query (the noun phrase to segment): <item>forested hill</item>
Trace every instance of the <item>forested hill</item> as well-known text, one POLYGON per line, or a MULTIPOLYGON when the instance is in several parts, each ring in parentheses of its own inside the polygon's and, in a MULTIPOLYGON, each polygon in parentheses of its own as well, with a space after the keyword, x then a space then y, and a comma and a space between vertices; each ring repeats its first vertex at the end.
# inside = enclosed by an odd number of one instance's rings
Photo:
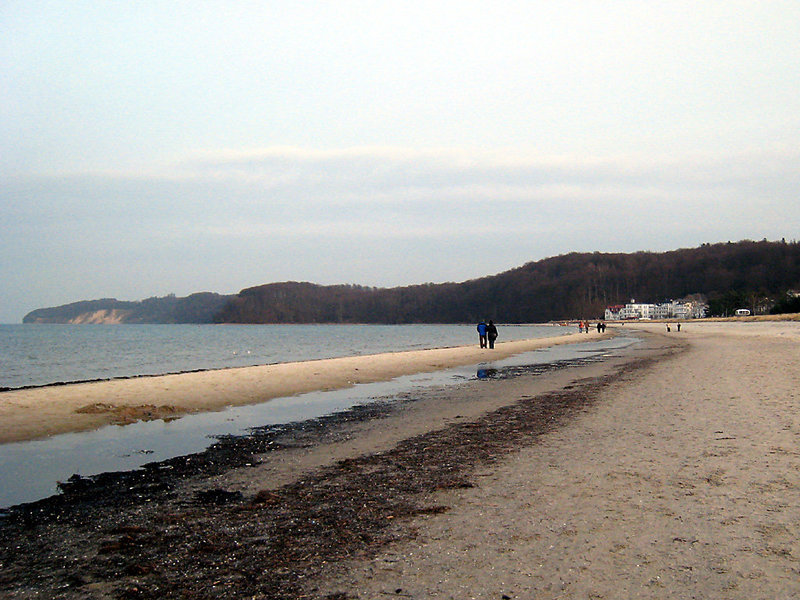
POLYGON ((634 298, 640 302, 660 302, 700 294, 707 298, 713 314, 731 314, 737 308, 750 308, 754 313, 767 312, 774 306, 794 306, 798 299, 786 296, 789 290, 800 290, 800 242, 741 242, 703 245, 697 248, 657 253, 572 253, 529 263, 506 272, 460 283, 426 284, 384 289, 352 285, 325 286, 295 282, 273 283, 246 289, 233 297, 203 292, 183 298, 172 296, 129 302, 110 299, 79 302, 59 307, 35 310, 27 315, 23 322, 82 323, 455 323, 492 319, 502 322, 541 322, 574 318, 594 318, 602 316, 607 305, 623 304, 634 298))
POLYGON ((429 284, 386 289, 348 285, 322 286, 309 283, 274 283, 246 289, 230 300, 215 318, 216 322, 262 323, 434 323, 469 322, 490 318, 503 322, 541 322, 581 317, 594 318, 602 315, 607 304, 625 304, 633 298, 641 302, 659 302, 699 294, 707 296, 713 312, 721 314, 740 307, 752 307, 757 312, 764 312, 783 299, 789 290, 800 290, 800 243, 743 241, 735 243, 705 244, 698 248, 677 250, 662 253, 640 252, 631 254, 573 253, 530 263, 500 274, 459 283, 429 284))
POLYGON ((22 323, 206 323, 210 323, 231 297, 208 292, 202 292, 183 297, 172 295, 161 297, 154 297, 139 301, 123 301, 112 298, 77 302, 57 307, 37 309, 27 314, 22 323))

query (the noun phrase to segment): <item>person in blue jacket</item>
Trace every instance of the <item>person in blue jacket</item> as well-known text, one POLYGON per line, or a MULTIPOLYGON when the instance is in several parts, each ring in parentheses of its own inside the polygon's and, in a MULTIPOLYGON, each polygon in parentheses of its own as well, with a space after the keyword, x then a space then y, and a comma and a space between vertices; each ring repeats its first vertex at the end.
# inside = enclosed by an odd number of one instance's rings
POLYGON ((484 321, 480 321, 477 326, 477 330, 479 334, 479 343, 481 348, 487 348, 487 325, 484 321))

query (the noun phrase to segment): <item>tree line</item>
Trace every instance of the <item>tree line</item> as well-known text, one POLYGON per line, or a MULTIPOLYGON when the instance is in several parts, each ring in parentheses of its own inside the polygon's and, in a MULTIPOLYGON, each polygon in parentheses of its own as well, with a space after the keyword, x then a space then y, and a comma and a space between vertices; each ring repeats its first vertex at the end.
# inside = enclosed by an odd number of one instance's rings
POLYGON ((215 322, 256 323, 456 323, 492 319, 502 322, 541 322, 574 318, 596 318, 602 316, 607 305, 626 303, 632 299, 644 302, 661 302, 701 294, 708 299, 712 314, 732 314, 738 308, 750 308, 755 313, 767 312, 784 301, 789 290, 800 290, 800 242, 771 241, 704 244, 700 247, 666 252, 608 253, 572 253, 529 263, 503 273, 458 283, 428 284, 389 288, 375 288, 353 285, 324 286, 297 282, 273 283, 246 289, 230 299, 215 317, 215 322))
POLYGON ((797 299, 790 291, 800 291, 800 242, 745 241, 703 245, 699 247, 666 252, 606 253, 571 253, 533 262, 499 274, 457 283, 424 284, 390 288, 378 288, 356 285, 320 285, 302 282, 272 283, 245 289, 233 296, 204 292, 184 297, 167 296, 133 302, 107 299, 77 302, 53 308, 38 309, 25 316, 24 322, 66 323, 84 314, 106 309, 125 310, 124 323, 461 323, 489 319, 506 323, 541 322, 579 318, 600 318, 607 306, 635 300, 656 303, 693 296, 707 299, 712 316, 732 315, 737 308, 748 308, 755 314, 777 311, 790 312, 800 310, 797 299))

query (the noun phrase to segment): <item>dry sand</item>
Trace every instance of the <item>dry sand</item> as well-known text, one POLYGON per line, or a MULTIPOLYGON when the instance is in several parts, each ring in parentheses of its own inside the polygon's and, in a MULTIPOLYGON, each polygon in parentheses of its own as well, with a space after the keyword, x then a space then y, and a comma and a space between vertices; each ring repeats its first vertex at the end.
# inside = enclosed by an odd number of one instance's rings
POLYGON ((616 331, 642 330, 647 342, 605 362, 506 379, 474 381, 422 393, 381 418, 340 422, 329 432, 309 432, 281 441, 275 451, 246 452, 247 465, 169 481, 168 494, 155 482, 92 504, 82 498, 55 509, 50 519, 36 512, 18 525, 9 521, 5 559, 9 575, 0 582, 13 598, 45 597, 56 589, 66 598, 139 597, 371 599, 375 598, 520 599, 679 598, 779 599, 800 597, 800 323, 690 323, 667 334, 663 323, 620 327, 616 331), (233 499, 230 504, 197 504, 203 494, 233 499), (557 410, 561 398, 574 408, 557 410))
POLYGON ((541 437, 478 477, 476 487, 432 494, 430 503, 450 507, 446 513, 418 517, 402 524, 403 531, 415 531, 411 540, 392 546, 375 557, 332 566, 318 596, 340 592, 354 598, 524 598, 528 599, 573 598, 800 598, 800 323, 693 323, 667 335, 663 324, 637 326, 688 344, 687 349, 634 374, 632 379, 604 388, 597 403, 568 424, 541 437))
POLYGON ((260 403, 275 398, 315 391, 342 388, 359 383, 389 380, 399 376, 479 363, 489 359, 495 360, 535 349, 597 338, 601 335, 594 331, 587 334, 570 334, 559 337, 497 343, 494 350, 484 350, 474 346, 391 353, 178 374, 13 390, 0 393, 0 444, 41 438, 60 433, 91 430, 110 424, 123 424, 141 420, 172 418, 195 412, 220 410, 226 407, 260 403))

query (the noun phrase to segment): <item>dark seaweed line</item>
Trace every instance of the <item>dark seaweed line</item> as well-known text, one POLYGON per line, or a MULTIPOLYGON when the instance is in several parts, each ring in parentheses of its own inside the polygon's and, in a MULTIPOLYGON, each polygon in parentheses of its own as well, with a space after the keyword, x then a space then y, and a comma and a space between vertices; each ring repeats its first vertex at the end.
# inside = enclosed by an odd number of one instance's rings
MULTIPOLYGON (((64 525, 74 529, 95 550, 69 560, 54 556, 55 550, 26 554, 9 561, 8 552, 1 554, 4 568, 10 567, 11 579, 0 577, 0 589, 13 590, 19 585, 60 592, 62 598, 92 598, 81 591, 102 582, 112 587, 115 598, 295 598, 314 591, 305 584, 328 563, 350 557, 371 555, 395 540, 412 534, 390 526, 405 517, 446 511, 447 506, 431 505, 427 499, 432 491, 472 486, 471 477, 478 468, 489 466, 522 444, 534 443, 537 436, 555 427, 577 411, 587 409, 603 387, 621 377, 617 374, 598 380, 587 381, 569 390, 521 400, 470 423, 457 424, 403 441, 390 451, 346 460, 296 483, 246 499, 237 492, 195 497, 195 503, 176 503, 164 489, 154 491, 162 500, 158 508, 148 503, 107 514, 97 524, 93 510, 68 515, 63 526, 57 517, 45 538, 59 534, 64 525)), ((625 377, 631 376, 635 365, 627 364, 625 377)), ((644 366, 649 360, 638 359, 636 366, 644 366)))

